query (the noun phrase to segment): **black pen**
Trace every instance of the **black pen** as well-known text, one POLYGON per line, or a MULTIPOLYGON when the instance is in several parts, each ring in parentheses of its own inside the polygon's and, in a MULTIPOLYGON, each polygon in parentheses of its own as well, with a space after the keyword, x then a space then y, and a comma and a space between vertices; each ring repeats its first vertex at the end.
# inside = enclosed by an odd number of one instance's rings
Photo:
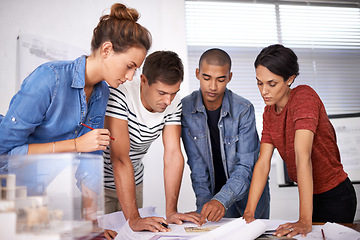
POLYGON ((163 226, 163 227, 168 228, 168 225, 162 222, 159 223, 163 226))
POLYGON ((276 232, 276 230, 266 230, 264 234, 272 234, 276 232))

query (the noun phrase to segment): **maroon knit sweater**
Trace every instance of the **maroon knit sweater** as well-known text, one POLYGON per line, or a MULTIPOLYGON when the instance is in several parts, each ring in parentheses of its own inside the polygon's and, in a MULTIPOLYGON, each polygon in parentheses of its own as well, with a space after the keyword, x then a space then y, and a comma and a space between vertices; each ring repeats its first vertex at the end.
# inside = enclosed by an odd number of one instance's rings
POLYGON ((314 194, 323 193, 335 187, 347 178, 347 174, 343 169, 340 159, 340 155, 336 140, 336 136, 335 131, 328 117, 324 106, 321 100, 317 94, 311 87, 304 85, 300 85, 292 90, 288 101, 284 109, 279 114, 275 110, 275 105, 270 106, 266 106, 263 115, 263 127, 261 143, 269 143, 275 146, 283 159, 286 163, 289 176, 292 181, 297 182, 297 177, 294 144, 295 131, 299 129, 306 129, 312 131, 314 135, 311 157, 313 176, 313 182, 314 194))

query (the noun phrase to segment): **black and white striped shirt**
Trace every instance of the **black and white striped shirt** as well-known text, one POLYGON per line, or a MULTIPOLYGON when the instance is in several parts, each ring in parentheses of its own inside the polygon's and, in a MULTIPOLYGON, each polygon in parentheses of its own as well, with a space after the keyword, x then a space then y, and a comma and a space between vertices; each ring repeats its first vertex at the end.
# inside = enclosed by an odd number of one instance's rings
MULTIPOLYGON (((142 161, 142 159, 147 152, 152 142, 160 136, 163 129, 164 125, 181 125, 181 114, 182 106, 178 94, 164 112, 160 113, 156 112, 154 113, 150 112, 142 105, 140 97, 140 80, 135 79, 131 82, 127 82, 115 89, 110 87, 110 95, 106 112, 106 116, 112 117, 128 121, 128 125, 130 140, 130 150, 129 155, 134 168, 135 182, 136 185, 140 184, 143 180, 144 168, 142 161)), ((115 189, 112 165, 111 164, 109 147, 103 152, 104 162, 104 184, 106 188, 115 189)))

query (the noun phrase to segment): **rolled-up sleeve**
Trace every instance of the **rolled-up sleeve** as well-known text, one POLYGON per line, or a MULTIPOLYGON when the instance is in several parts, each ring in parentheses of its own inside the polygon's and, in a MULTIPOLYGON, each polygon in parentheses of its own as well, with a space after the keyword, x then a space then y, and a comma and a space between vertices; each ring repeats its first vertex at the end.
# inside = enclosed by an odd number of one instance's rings
POLYGON ((35 131, 36 127, 42 122, 52 98, 54 85, 56 81, 45 81, 43 77, 56 79, 56 77, 52 69, 48 67, 41 66, 25 79, 20 90, 12 99, 7 113, 3 118, 0 124, 0 154, 17 155, 22 154, 27 154, 28 150, 28 138, 31 133, 35 131), (39 78, 39 75, 44 76, 39 78))

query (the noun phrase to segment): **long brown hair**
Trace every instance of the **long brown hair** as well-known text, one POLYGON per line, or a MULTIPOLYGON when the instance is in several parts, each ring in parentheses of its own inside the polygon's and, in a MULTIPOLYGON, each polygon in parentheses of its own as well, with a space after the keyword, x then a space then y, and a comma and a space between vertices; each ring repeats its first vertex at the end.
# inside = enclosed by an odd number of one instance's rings
POLYGON ((116 52, 123 52, 127 51, 131 47, 143 47, 148 51, 151 46, 151 41, 152 41, 150 32, 144 27, 140 25, 137 21, 140 16, 136 9, 128 8, 124 5, 120 3, 116 3, 112 5, 110 14, 102 16, 97 26, 93 31, 93 37, 91 43, 91 51, 97 50, 105 41, 110 41, 113 46, 113 50, 116 52))

